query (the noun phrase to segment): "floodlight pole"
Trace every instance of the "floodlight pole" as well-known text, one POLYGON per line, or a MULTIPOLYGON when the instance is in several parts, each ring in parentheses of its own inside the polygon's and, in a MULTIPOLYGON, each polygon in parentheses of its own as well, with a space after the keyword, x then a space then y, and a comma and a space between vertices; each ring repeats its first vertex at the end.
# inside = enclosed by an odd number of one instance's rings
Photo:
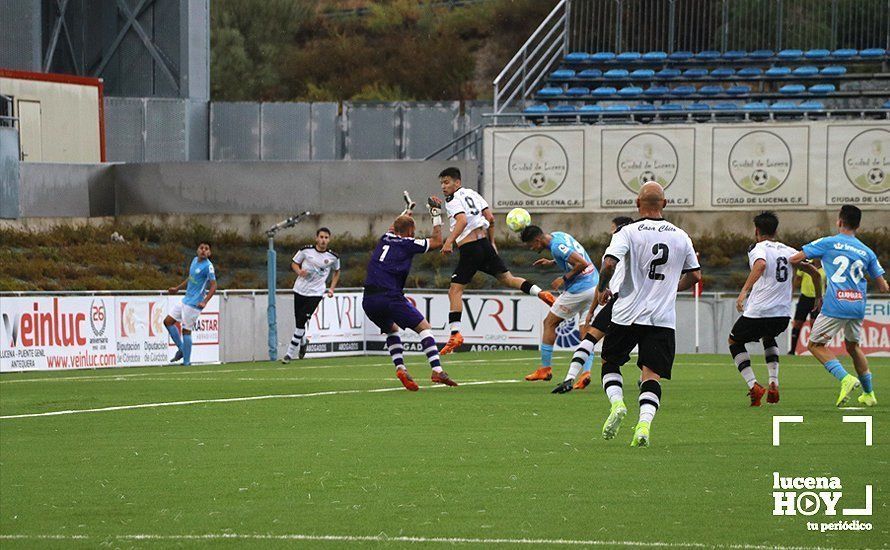
POLYGON ((269 359, 273 361, 277 360, 277 320, 276 301, 277 279, 276 267, 277 263, 277 254, 274 248, 274 237, 280 231, 294 226, 311 213, 307 211, 291 217, 273 226, 265 232, 268 239, 267 266, 267 287, 268 291, 267 306, 268 336, 269 359))

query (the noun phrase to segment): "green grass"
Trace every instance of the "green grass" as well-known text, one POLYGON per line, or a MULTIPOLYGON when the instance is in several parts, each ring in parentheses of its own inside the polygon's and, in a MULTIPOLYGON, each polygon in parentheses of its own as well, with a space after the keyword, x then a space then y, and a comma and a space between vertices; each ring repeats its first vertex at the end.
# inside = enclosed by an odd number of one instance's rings
MULTIPOLYGON (((358 392, 0 420, 0 544, 3 548, 140 547, 404 547, 408 540, 336 541, 269 539, 185 539, 182 535, 325 535, 475 539, 459 547, 492 547, 479 539, 551 539, 717 545, 879 547, 890 546, 888 420, 890 360, 872 358, 879 407, 842 413, 833 407, 837 384, 812 358, 782 358, 782 399, 779 405, 748 408, 744 385, 727 355, 678 356, 673 381, 665 383, 661 409, 653 424, 651 449, 628 447, 637 412, 636 367, 624 367, 629 414, 616 440, 602 441, 599 430, 609 408, 598 386, 560 396, 549 393, 555 383, 516 382, 537 364, 533 352, 446 355, 446 369, 458 382, 501 382, 428 390, 428 369, 418 356, 409 358, 410 370, 423 386, 417 394, 401 390, 386 357, 308 360, 287 366, 265 363, 66 372, 10 374, 0 377, 0 416, 147 403, 352 390, 358 392), (812 533, 805 521, 836 521, 852 517, 773 517, 772 471, 788 476, 839 476, 845 489, 839 507, 862 507, 865 483, 874 485, 874 512, 871 533, 812 533), (781 447, 771 446, 773 414, 804 415, 805 423, 784 426, 781 447), (843 413, 874 416, 874 446, 865 448, 862 424, 842 424, 843 413), (170 537, 145 541, 133 535, 170 537), (27 537, 57 535, 57 539, 27 537)), ((563 375, 568 356, 557 354, 557 376, 563 375)))

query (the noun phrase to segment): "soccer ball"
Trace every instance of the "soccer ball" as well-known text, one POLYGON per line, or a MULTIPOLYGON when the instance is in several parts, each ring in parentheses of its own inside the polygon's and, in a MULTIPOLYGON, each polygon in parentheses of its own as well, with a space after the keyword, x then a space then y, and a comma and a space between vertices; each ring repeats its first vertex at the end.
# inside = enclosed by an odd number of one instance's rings
POLYGON ((542 190, 546 183, 546 177, 543 173, 537 172, 532 174, 529 181, 532 188, 536 190, 542 190))
POLYGON ((769 175, 765 170, 759 169, 753 172, 751 176, 751 180, 754 185, 758 187, 761 187, 767 184, 769 180, 769 175))
POLYGON ((517 232, 521 231, 529 225, 531 224, 531 217, 528 211, 522 208, 514 208, 507 214, 506 221, 507 226, 513 231, 517 232))
POLYGON ((867 174, 867 178, 870 184, 875 185, 879 185, 884 181, 885 177, 885 173, 881 168, 875 167, 870 170, 867 174))

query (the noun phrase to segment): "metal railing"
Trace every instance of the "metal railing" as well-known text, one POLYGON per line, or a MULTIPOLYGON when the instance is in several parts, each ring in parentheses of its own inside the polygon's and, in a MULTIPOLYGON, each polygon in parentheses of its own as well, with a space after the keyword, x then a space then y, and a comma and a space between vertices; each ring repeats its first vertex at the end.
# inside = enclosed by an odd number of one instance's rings
POLYGON ((864 49, 874 47, 890 48, 890 0, 569 0, 569 14, 568 50, 589 52, 604 51, 675 51, 783 49, 842 48, 864 49))
POLYGON ((560 0, 550 13, 538 27, 531 36, 507 64, 493 82, 494 92, 494 114, 502 113, 516 101, 523 101, 532 94, 551 69, 568 50, 568 26, 571 2, 567 0, 560 0))

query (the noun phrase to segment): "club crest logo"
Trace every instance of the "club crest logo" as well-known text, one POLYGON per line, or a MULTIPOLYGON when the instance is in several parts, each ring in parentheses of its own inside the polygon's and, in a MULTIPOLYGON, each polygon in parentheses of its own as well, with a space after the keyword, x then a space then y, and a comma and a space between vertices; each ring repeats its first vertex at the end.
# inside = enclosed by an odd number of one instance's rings
POLYGON ((890 190, 890 131, 883 129, 871 129, 861 133, 851 140, 844 153, 844 168, 846 176, 850 183, 863 192, 874 194, 884 193, 890 190))
POLYGON ((510 155, 508 164, 510 179, 515 188, 523 194, 530 197, 543 197, 551 194, 560 188, 565 181, 568 174, 569 165, 568 156, 562 145, 552 137, 544 135, 537 134, 526 137, 516 145, 510 155))
POLYGON ((568 348, 573 348, 577 347, 581 340, 578 326, 574 318, 570 318, 559 324, 556 329, 556 343, 559 347, 568 348))
POLYGON ((771 132, 765 131, 755 131, 744 135, 734 144, 729 154, 728 165, 730 175, 734 183, 745 192, 756 195, 766 194, 774 191, 783 185, 790 174, 792 165, 790 148, 781 137, 771 132))
POLYGON ((635 195, 639 193, 640 188, 648 181, 657 181, 665 190, 675 181, 678 172, 679 158, 676 150, 669 140, 659 134, 651 133, 643 133, 634 136, 627 141, 619 152, 617 160, 617 171, 622 184, 635 195))

